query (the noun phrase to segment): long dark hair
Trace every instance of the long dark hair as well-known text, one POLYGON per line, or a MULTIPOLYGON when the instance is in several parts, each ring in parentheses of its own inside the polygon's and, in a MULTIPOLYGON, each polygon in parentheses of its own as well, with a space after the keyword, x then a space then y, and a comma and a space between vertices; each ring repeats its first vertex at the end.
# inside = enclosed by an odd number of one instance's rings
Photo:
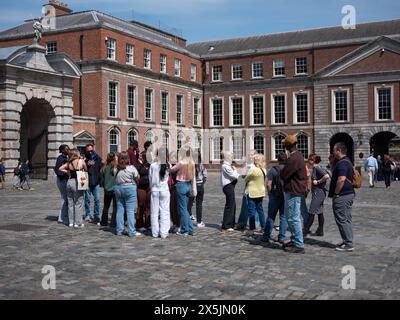
POLYGON ((159 175, 160 175, 160 180, 162 180, 164 179, 166 174, 170 167, 169 162, 169 156, 168 149, 164 147, 162 147, 158 149, 157 153, 158 161, 161 163, 159 175))
POLYGON ((197 162, 195 166, 196 177, 197 179, 198 175, 201 170, 202 160, 201 153, 202 152, 198 151, 198 157, 197 162))

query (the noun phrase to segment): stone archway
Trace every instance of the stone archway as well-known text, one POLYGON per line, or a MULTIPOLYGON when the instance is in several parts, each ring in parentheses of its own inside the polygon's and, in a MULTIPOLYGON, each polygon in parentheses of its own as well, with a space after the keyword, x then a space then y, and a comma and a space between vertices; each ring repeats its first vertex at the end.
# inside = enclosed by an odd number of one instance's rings
POLYGON ((376 158, 379 154, 383 159, 384 154, 389 154, 389 147, 390 143, 394 138, 398 137, 395 133, 388 131, 384 131, 377 133, 371 137, 370 141, 370 145, 371 153, 373 153, 376 158))
POLYGON ((332 155, 334 146, 336 143, 343 142, 346 146, 348 151, 347 154, 351 161, 354 163, 355 158, 354 157, 354 141, 352 137, 348 134, 343 132, 341 132, 332 136, 331 140, 330 141, 330 152, 332 155))
POLYGON ((49 150, 48 146, 49 140, 49 124, 55 117, 54 111, 50 104, 45 99, 37 99, 33 98, 24 105, 21 112, 20 146, 20 158, 24 163, 27 159, 32 163, 33 169, 32 179, 47 179, 48 175, 48 154, 49 150))

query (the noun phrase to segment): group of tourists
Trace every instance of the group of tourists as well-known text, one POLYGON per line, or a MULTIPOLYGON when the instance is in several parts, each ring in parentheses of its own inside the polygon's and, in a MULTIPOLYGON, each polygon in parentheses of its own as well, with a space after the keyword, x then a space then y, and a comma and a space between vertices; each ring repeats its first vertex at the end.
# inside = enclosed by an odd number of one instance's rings
POLYGON ((369 179, 369 184, 370 188, 375 188, 375 182, 385 181, 386 188, 390 188, 391 182, 400 180, 400 167, 396 163, 393 157, 389 156, 390 155, 384 154, 383 160, 379 154, 376 159, 372 153, 366 160, 364 164, 364 170, 368 173, 369 179))
POLYGON ((15 190, 19 190, 22 191, 26 189, 24 189, 25 183, 27 187, 26 191, 27 190, 32 191, 35 189, 31 187, 30 180, 30 176, 33 172, 33 167, 30 161, 29 160, 23 161, 19 160, 18 163, 17 167, 14 168, 14 180, 13 187, 15 190))
POLYGON ((62 201, 58 222, 68 225, 72 228, 83 228, 84 224, 82 216, 83 208, 85 202, 85 221, 93 223, 103 227, 108 226, 115 229, 115 234, 119 236, 125 234, 131 237, 141 236, 144 231, 156 238, 166 239, 171 232, 184 236, 194 236, 195 232, 192 220, 196 219, 198 228, 205 227, 202 217, 202 205, 204 193, 204 185, 207 179, 207 170, 201 163, 201 156, 199 152, 195 154, 191 148, 184 146, 178 153, 178 159, 171 159, 168 150, 163 147, 155 149, 149 141, 145 143, 144 150, 140 153, 138 143, 134 141, 127 152, 112 152, 107 155, 106 164, 102 163, 101 157, 97 155, 93 144, 87 144, 85 156, 81 156, 77 149, 70 150, 66 144, 59 147, 60 155, 57 160, 55 171, 57 178, 57 185, 61 193, 62 201), (82 172, 87 173, 87 187, 84 191, 79 186, 81 177, 85 177, 82 172), (100 215, 100 187, 104 188, 104 203, 101 218, 100 215), (196 202, 196 218, 191 216, 192 206, 196 202), (92 195, 94 199, 94 207, 93 218, 91 214, 91 199, 92 195), (111 220, 109 222, 109 211, 113 203, 111 220))

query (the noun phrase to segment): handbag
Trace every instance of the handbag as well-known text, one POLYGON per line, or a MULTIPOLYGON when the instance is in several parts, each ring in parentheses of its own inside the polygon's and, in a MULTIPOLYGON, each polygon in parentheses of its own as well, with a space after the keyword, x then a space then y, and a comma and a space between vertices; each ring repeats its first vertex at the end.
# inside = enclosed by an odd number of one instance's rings
POLYGON ((81 171, 76 171, 77 177, 77 190, 80 191, 84 191, 88 190, 89 186, 89 182, 88 173, 84 171, 80 170, 81 171))

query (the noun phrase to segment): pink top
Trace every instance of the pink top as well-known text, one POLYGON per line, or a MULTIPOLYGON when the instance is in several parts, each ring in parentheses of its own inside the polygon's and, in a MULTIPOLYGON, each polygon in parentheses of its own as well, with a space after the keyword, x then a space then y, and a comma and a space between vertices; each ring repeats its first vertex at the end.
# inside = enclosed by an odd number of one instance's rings
POLYGON ((177 172, 177 175, 176 180, 179 182, 191 182, 192 184, 192 195, 195 196, 197 195, 197 187, 196 180, 195 167, 194 170, 193 175, 193 179, 191 180, 188 178, 184 169, 184 165, 181 163, 179 163, 177 164, 171 168, 170 172, 173 173, 177 172))

